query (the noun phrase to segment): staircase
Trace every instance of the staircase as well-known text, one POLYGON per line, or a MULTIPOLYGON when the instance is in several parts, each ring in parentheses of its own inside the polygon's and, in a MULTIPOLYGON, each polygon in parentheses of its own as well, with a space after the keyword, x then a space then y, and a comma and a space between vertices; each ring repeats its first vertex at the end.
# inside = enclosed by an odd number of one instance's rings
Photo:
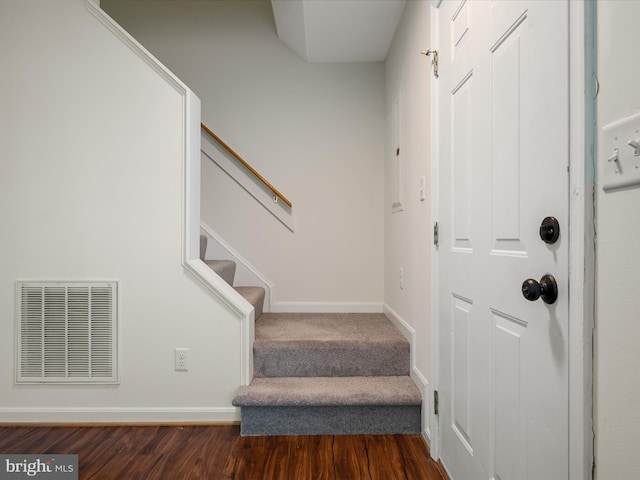
MULTIPOLYGON (((203 261, 223 279, 230 285, 233 286, 235 275, 236 265, 234 261, 228 260, 206 260, 205 257, 207 247, 208 239, 207 235, 200 235, 200 259, 203 261)), ((265 291, 263 287, 243 286, 235 286, 234 289, 250 303, 255 308, 255 319, 257 320, 262 313, 265 296, 265 291)))
MULTIPOLYGON (((241 407, 241 435, 417 434, 421 432, 421 394, 409 376, 410 356, 409 343, 383 314, 348 313, 262 313, 264 289, 257 287, 234 287, 255 306, 255 338, 253 348, 254 378, 248 386, 240 387, 232 405, 241 407)), ((229 283, 233 285, 234 261, 206 260, 207 264, 229 283)), ((203 261, 206 248, 206 236, 201 242, 201 257, 203 261)))

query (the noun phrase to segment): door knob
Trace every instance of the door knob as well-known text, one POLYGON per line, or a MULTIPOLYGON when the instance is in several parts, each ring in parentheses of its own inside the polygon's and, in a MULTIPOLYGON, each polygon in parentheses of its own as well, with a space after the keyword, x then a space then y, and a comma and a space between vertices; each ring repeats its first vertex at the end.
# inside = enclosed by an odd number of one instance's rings
POLYGON ((558 240, 560 233, 560 228, 558 220, 554 217, 546 217, 542 222, 540 226, 539 233, 540 237, 545 243, 550 244, 554 244, 558 240))
POLYGON ((533 279, 528 279, 523 282, 522 289, 523 296, 530 301, 534 301, 541 297, 546 304, 552 304, 557 300, 558 292, 557 282, 552 275, 547 274, 542 277, 539 283, 533 279))

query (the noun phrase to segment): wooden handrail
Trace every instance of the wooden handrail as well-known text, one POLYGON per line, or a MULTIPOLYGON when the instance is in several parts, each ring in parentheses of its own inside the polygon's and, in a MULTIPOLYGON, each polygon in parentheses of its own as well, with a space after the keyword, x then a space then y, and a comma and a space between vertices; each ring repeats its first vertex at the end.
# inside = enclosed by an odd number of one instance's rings
POLYGON ((274 201, 281 200, 292 209, 292 203, 274 187, 259 173, 214 133, 203 123, 201 123, 202 129, 227 151, 230 154, 248 170, 274 194, 274 201))

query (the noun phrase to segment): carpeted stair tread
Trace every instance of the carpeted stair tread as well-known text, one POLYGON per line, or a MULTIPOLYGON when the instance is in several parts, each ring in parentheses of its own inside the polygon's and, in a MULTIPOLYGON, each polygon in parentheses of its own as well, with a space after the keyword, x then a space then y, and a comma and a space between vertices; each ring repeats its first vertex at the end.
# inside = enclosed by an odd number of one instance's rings
POLYGON ((254 347, 254 376, 259 377, 319 377, 340 376, 344 377, 365 376, 401 376, 409 374, 410 354, 410 344, 383 314, 349 313, 265 313, 256 324, 254 347))
POLYGON ((249 386, 241 387, 233 402, 233 406, 267 406, 272 407, 295 406, 348 406, 421 405, 421 393, 409 376, 386 377, 302 377, 254 378, 249 386))
POLYGON ((315 342, 386 343, 407 343, 407 341, 393 325, 384 314, 358 313, 269 313, 264 315, 256 326, 256 341, 264 343, 271 342, 285 342, 289 341, 300 342, 315 342))
POLYGON ((205 263, 230 285, 233 286, 236 268, 236 262, 229 260, 205 260, 205 263))
POLYGON ((253 286, 238 286, 234 287, 236 291, 242 295, 247 301, 253 305, 255 309, 255 313, 254 317, 256 321, 263 315, 263 307, 265 296, 265 289, 261 287, 253 286))

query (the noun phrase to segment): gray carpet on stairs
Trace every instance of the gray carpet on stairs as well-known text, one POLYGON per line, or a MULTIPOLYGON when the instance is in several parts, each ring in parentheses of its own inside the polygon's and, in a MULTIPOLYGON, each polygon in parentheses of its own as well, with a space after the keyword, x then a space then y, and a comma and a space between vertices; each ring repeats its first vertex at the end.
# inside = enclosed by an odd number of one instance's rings
POLYGON ((246 300, 254 306, 255 311, 254 318, 259 319, 262 315, 265 296, 265 289, 261 287, 249 286, 238 286, 234 287, 236 291, 242 295, 246 300))
POLYGON ((205 257, 208 243, 208 237, 205 235, 200 234, 199 247, 199 258, 203 261, 205 261, 205 257))
POLYGON ((264 288, 256 286, 234 286, 236 267, 235 261, 231 260, 205 260, 208 241, 207 235, 200 235, 200 259, 206 263, 209 267, 227 283, 235 288, 235 290, 251 304, 253 305, 255 312, 254 318, 257 319, 262 315, 263 307, 266 293, 264 288))
POLYGON ((241 387, 233 402, 246 406, 337 406, 394 405, 421 405, 421 394, 409 376, 393 376, 377 377, 361 376, 359 377, 298 377, 254 378, 250 387, 241 387))
POLYGON ((308 376, 315 377, 338 376, 396 376, 409 374, 410 349, 409 342, 398 332, 385 315, 356 313, 347 314, 289 313, 266 313, 256 323, 256 334, 254 344, 254 376, 259 377, 295 377, 308 376))
POLYGON ((242 407, 241 436, 306 435, 380 435, 419 434, 421 430, 421 406, 405 405, 373 405, 369 406, 350 406, 328 407, 307 406, 299 407, 242 407))
MULTIPOLYGON (((255 307, 254 378, 250 385, 240 388, 232 404, 241 407, 241 435, 334 435, 357 434, 418 434, 421 430, 421 393, 409 376, 410 354, 409 343, 383 314, 358 314, 262 313, 266 290, 260 287, 234 286, 236 290, 255 307)), ((233 286, 235 274, 235 262, 223 260, 205 260, 207 237, 200 235, 200 258, 229 284, 233 286)))
POLYGON ((241 387, 233 401, 233 405, 241 407, 241 435, 389 434, 415 434, 421 432, 421 393, 409 376, 410 355, 408 342, 383 314, 355 314, 265 313, 256 322, 254 349, 254 378, 249 386, 241 387))
POLYGON ((229 260, 205 260, 205 263, 230 285, 233 286, 235 276, 236 268, 236 262, 229 260))

